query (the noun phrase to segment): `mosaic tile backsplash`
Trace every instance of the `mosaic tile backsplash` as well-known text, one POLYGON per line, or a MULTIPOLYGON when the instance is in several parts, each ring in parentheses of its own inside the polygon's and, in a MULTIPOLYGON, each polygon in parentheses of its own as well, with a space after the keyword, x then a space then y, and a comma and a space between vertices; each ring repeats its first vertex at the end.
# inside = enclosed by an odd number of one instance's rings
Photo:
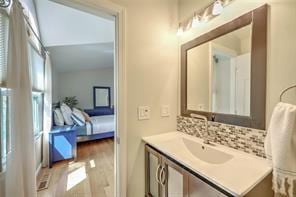
POLYGON ((206 133, 206 125, 204 121, 198 119, 180 116, 177 116, 177 130, 188 134, 193 136, 200 137, 202 135, 211 141, 220 144, 261 157, 265 158, 264 144, 264 140, 266 135, 266 131, 262 130, 258 130, 250 128, 241 127, 237 126, 214 122, 208 122, 208 133, 206 133))

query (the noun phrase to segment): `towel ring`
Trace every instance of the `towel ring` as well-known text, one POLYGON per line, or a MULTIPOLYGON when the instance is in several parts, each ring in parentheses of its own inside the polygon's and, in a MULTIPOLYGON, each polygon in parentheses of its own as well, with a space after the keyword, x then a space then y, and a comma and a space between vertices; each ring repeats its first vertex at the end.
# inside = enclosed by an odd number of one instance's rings
POLYGON ((291 89, 296 88, 296 85, 292 85, 294 86, 291 86, 282 91, 282 93, 280 95, 280 102, 282 102, 282 98, 285 93, 291 89))

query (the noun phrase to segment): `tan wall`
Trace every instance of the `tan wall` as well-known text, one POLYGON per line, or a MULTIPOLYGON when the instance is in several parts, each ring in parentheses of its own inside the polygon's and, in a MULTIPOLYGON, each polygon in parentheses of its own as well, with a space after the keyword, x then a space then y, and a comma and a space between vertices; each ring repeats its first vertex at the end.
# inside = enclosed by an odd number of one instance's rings
POLYGON ((212 4, 213 0, 178 0, 178 5, 179 19, 182 20, 186 20, 189 16, 193 15, 194 12, 199 10, 199 8, 202 8, 208 6, 211 2, 212 4))
POLYGON ((141 137, 176 130, 177 99, 178 75, 178 41, 175 33, 177 26, 177 0, 112 0, 126 8, 127 18, 126 24, 127 64, 127 125, 128 183, 128 197, 144 197, 144 148, 141 137), (151 107, 151 119, 146 121, 138 121, 137 116, 137 107, 140 105, 147 105, 151 107), (171 108, 171 116, 167 118, 160 118, 160 106, 167 103, 171 108))
POLYGON ((189 50, 187 55, 188 69, 187 76, 188 74, 187 83, 187 87, 188 91, 187 100, 188 109, 193 110, 201 110, 198 105, 203 105, 204 108, 203 111, 210 111, 210 102, 209 98, 210 86, 210 56, 209 52, 210 48, 209 47, 209 43, 204 44, 189 50))
POLYGON ((241 46, 240 39, 235 36, 231 34, 227 34, 227 35, 220 37, 214 40, 213 39, 213 43, 217 44, 223 47, 225 47, 234 51, 238 54, 242 53, 241 52, 241 46))
POLYGON ((246 39, 242 39, 241 42, 240 46, 242 47, 240 47, 241 53, 242 54, 243 54, 251 52, 251 40, 248 38, 244 38, 246 39))
MULTIPOLYGON (((180 39, 180 44, 181 44, 209 31, 227 22, 232 20, 241 15, 266 3, 270 4, 268 20, 268 54, 267 77, 267 123, 269 122, 270 116, 273 108, 279 100, 280 91, 285 88, 293 84, 296 84, 296 79, 295 75, 296 71, 295 59, 296 33, 296 0, 291 0, 236 0, 224 10, 223 14, 215 18, 209 22, 198 28, 185 33, 180 39)), ((193 7, 198 10, 200 8, 198 4, 190 5, 191 1, 187 0, 179 0, 179 10, 183 10, 179 14, 179 18, 186 18, 185 15, 188 15, 186 8, 190 13, 193 7)))

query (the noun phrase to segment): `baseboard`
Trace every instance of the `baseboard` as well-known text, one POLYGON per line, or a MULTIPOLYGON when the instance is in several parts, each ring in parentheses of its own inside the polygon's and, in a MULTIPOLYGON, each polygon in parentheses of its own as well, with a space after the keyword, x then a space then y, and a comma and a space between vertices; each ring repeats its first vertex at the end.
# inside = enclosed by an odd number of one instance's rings
POLYGON ((35 173, 36 178, 38 176, 40 172, 42 167, 42 163, 40 163, 35 173))

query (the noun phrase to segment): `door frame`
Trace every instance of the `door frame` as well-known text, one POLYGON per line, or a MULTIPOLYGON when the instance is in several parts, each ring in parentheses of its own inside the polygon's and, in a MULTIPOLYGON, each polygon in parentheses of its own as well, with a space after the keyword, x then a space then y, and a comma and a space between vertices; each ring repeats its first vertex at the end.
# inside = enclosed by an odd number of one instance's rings
POLYGON ((116 122, 115 141, 114 146, 115 150, 114 159, 114 175, 115 179, 114 184, 114 193, 116 197, 126 197, 127 191, 127 145, 126 124, 127 120, 126 111, 126 53, 126 40, 125 36, 126 20, 126 12, 125 8, 108 0, 51 0, 51 1, 70 7, 95 15, 102 17, 107 17, 111 15, 115 17, 116 28, 115 49, 115 67, 114 71, 115 75, 114 84, 115 89, 114 96, 115 112, 116 122))

